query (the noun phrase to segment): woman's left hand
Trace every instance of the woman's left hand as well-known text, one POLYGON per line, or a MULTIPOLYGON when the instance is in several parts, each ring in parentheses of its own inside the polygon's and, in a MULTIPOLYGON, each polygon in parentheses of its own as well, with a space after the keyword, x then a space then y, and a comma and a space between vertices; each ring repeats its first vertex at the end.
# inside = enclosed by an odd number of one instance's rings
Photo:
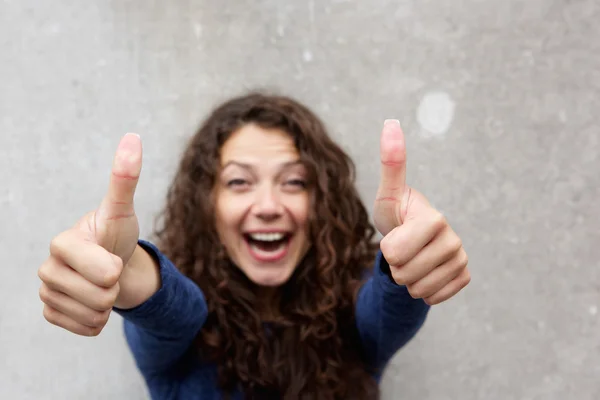
POLYGON ((406 286, 411 296, 415 298, 422 298, 427 304, 434 305, 447 300, 464 288, 470 281, 470 274, 467 266, 468 258, 460 239, 440 212, 433 208, 422 194, 406 185, 406 147, 403 133, 398 120, 387 120, 384 125, 381 137, 381 179, 374 207, 374 219, 376 228, 384 236, 380 244, 381 250, 390 267, 392 277, 397 284, 406 286))

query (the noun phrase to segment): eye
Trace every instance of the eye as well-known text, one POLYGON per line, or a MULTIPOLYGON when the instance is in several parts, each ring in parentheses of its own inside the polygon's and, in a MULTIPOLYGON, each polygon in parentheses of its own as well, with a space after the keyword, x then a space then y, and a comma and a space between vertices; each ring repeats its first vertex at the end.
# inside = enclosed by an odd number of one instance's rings
POLYGON ((286 181, 285 184, 299 188, 306 188, 306 183, 304 180, 300 179, 293 179, 286 181))
POLYGON ((232 179, 227 182, 227 186, 230 187, 235 188, 244 186, 248 184, 248 182, 247 181, 243 179, 238 178, 236 179, 232 179))

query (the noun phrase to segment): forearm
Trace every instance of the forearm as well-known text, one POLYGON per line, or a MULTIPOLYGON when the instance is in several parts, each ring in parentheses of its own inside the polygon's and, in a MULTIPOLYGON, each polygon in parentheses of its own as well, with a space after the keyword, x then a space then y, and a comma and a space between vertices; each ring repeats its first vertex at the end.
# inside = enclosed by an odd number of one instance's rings
POLYGON ((115 307, 124 310, 135 308, 146 301, 160 289, 161 283, 160 271, 158 261, 138 244, 131 258, 123 271, 119 280, 119 294, 115 303, 115 307))
POLYGON ((208 312, 207 304, 201 289, 191 280, 180 272, 171 261, 154 246, 148 242, 140 241, 137 246, 150 257, 151 263, 140 251, 139 256, 140 263, 132 266, 134 271, 141 273, 153 268, 158 272, 158 277, 144 279, 140 276, 141 283, 127 281, 128 285, 139 285, 139 292, 127 299, 128 305, 133 307, 123 309, 115 306, 114 310, 125 319, 125 332, 128 343, 143 375, 148 376, 171 367, 187 350, 205 322, 208 312))
POLYGON ((417 331, 421 328, 429 310, 429 306, 420 299, 416 300, 412 298, 405 287, 398 285, 390 279, 386 271, 389 267, 380 252, 375 266, 374 274, 363 286, 360 290, 356 306, 356 319, 364 350, 369 362, 376 369, 381 371, 397 351, 413 338, 417 331))

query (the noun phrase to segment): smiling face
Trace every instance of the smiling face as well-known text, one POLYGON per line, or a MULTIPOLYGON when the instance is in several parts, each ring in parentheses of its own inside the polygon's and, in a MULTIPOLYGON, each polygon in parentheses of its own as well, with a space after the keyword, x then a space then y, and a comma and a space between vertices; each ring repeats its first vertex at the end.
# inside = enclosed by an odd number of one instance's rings
POLYGON ((256 285, 273 287, 282 285, 288 280, 310 247, 307 235, 307 224, 309 201, 306 185, 307 173, 292 139, 286 132, 276 129, 265 129, 250 123, 233 133, 221 148, 221 169, 215 187, 217 230, 230 259, 256 285))

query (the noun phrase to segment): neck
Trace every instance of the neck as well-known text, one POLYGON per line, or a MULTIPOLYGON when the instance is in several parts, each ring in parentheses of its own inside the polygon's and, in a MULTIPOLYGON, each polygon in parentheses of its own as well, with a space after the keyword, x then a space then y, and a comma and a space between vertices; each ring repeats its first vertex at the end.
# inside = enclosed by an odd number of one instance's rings
POLYGON ((259 287, 257 293, 257 303, 259 314, 262 320, 267 321, 271 321, 276 319, 280 315, 279 307, 280 293, 279 288, 271 287, 259 287))

